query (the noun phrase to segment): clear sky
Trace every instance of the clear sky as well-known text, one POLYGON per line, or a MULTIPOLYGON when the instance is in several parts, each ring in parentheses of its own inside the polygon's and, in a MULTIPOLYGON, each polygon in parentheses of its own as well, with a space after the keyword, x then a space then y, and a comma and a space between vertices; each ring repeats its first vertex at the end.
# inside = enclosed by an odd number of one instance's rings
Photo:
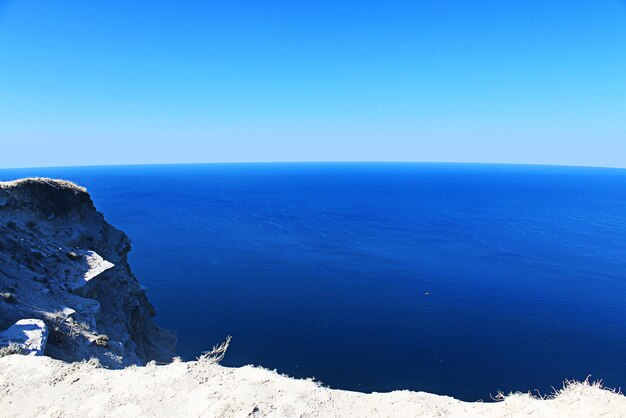
POLYGON ((268 161, 452 161, 560 164, 626 167, 626 2, 617 0, 487 1, 292 1, 60 1, 0 0, 0 167, 189 162, 268 161))

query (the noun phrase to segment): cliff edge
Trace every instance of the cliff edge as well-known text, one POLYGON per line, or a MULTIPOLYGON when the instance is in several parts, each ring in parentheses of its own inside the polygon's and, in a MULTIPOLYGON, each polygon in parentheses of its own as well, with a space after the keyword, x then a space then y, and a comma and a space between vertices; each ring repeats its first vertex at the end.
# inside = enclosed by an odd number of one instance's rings
POLYGON ((156 314, 142 287, 130 269, 127 258, 132 245, 126 235, 106 222, 103 215, 97 211, 86 189, 66 181, 41 178, 29 178, 10 182, 0 182, 0 330, 6 329, 21 319, 32 318, 44 321, 49 334, 44 354, 54 358, 67 361, 78 361, 96 358, 106 367, 117 368, 135 364, 144 364, 149 360, 170 361, 174 356, 175 334, 156 325, 151 318, 156 314))
POLYGON ((290 378, 262 368, 247 366, 236 368, 225 367, 206 360, 187 362, 176 362, 163 366, 128 367, 122 370, 106 370, 90 362, 68 364, 45 357, 11 355, 0 359, 0 410, 5 417, 57 416, 70 417, 102 416, 107 417, 359 417, 547 417, 626 417, 626 399, 623 395, 588 382, 567 382, 564 387, 545 399, 536 398, 528 394, 498 395, 499 402, 463 402, 450 397, 420 392, 402 391, 369 394, 325 388, 310 380, 290 378))

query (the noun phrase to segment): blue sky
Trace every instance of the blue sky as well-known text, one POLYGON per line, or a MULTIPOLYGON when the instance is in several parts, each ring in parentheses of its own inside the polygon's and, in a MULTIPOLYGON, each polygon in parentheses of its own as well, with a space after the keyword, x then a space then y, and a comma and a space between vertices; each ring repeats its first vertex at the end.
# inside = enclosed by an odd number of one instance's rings
POLYGON ((0 167, 115 164, 250 161, 450 161, 557 164, 626 167, 626 1, 348 1, 182 2, 138 1, 0 1, 0 167))

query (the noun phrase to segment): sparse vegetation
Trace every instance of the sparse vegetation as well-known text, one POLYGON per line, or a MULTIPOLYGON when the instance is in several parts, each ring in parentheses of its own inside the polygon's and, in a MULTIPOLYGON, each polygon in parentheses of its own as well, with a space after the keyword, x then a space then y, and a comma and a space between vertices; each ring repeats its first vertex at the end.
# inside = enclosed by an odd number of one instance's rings
POLYGON ((0 347, 0 358, 9 355, 18 354, 22 355, 26 353, 23 347, 15 343, 10 343, 8 346, 0 347))
POLYGON ((1 299, 5 302, 9 303, 13 303, 17 302, 17 300, 14 294, 9 292, 0 292, 0 299, 1 299))
POLYGON ((538 391, 534 392, 518 392, 506 394, 499 390, 496 395, 491 397, 494 401, 503 401, 510 397, 519 396, 542 400, 548 400, 555 399, 573 392, 584 390, 588 388, 593 388, 600 389, 622 395, 621 389, 608 388, 604 386, 602 380, 590 381, 590 375, 583 381, 565 379, 561 388, 557 389, 552 386, 553 392, 548 394, 543 394, 538 391))
POLYGON ((48 342, 53 345, 60 347, 68 347, 74 344, 79 334, 77 330, 67 322, 63 316, 59 315, 50 320, 48 324, 49 332, 48 342))
POLYGON ((107 335, 101 334, 102 335, 98 335, 94 341, 92 342, 96 345, 101 347, 108 348, 109 342, 109 338, 107 335))
POLYGON ((232 337, 230 336, 227 336, 225 341, 220 344, 214 346, 211 351, 204 352, 198 357, 198 361, 203 362, 211 363, 211 364, 215 363, 219 363, 224 357, 231 341, 232 337))

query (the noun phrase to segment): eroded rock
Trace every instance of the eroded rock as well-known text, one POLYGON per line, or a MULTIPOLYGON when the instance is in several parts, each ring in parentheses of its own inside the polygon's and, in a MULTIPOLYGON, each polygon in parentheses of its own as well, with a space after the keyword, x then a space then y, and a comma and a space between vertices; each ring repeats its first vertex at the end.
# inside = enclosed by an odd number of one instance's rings
POLYGON ((48 336, 48 330, 44 321, 37 319, 21 319, 6 330, 0 333, 0 347, 8 347, 13 344, 20 348, 21 353, 25 355, 35 355, 39 356, 44 354, 44 352, 48 336))
POLYGON ((96 210, 86 190, 70 182, 48 179, 25 179, 11 182, 0 182, 0 200, 5 202, 0 208, 0 294, 10 294, 10 301, 3 297, 0 301, 0 329, 6 328, 23 318, 32 318, 45 322, 50 332, 46 354, 66 361, 78 361, 96 357, 106 367, 120 367, 132 364, 143 364, 151 360, 170 361, 174 355, 175 334, 153 323, 154 310, 128 264, 127 255, 131 248, 130 241, 126 235, 106 222, 102 214, 96 210), (106 335, 108 343, 104 344, 102 335, 106 335))

